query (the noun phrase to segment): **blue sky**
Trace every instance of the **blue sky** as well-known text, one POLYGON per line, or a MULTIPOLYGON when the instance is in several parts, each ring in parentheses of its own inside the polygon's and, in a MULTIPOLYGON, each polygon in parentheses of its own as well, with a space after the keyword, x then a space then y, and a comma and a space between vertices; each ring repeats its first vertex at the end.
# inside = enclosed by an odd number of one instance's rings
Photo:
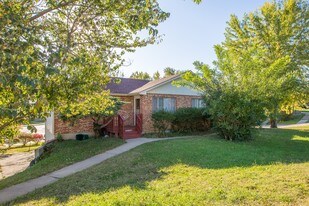
POLYGON ((171 14, 169 18, 158 26, 159 33, 164 34, 163 41, 159 44, 153 45, 149 45, 143 48, 139 48, 133 53, 126 54, 125 59, 131 65, 122 67, 121 70, 127 78, 134 71, 145 71, 151 74, 158 70, 162 75, 164 67, 170 67, 183 70, 193 69, 192 63, 197 60, 209 64, 211 64, 216 58, 213 47, 224 40, 224 31, 231 14, 235 14, 241 18, 244 14, 255 10, 262 6, 267 0, 204 0, 201 5, 194 4, 192 0, 159 0, 160 6, 163 10, 171 14))

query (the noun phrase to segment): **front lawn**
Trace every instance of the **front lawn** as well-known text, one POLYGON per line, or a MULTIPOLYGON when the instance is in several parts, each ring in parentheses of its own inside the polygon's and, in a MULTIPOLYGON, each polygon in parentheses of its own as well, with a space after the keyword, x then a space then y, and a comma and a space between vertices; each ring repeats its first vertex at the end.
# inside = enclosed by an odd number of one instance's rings
POLYGON ((18 199, 14 204, 30 205, 164 205, 306 205, 309 200, 309 187, 308 183, 309 175, 309 126, 298 129, 263 129, 254 140, 246 142, 232 142, 223 140, 214 135, 184 139, 170 140, 151 143, 143 145, 119 156, 110 159, 103 163, 63 179, 57 182, 18 199))
POLYGON ((120 145, 124 142, 119 139, 114 138, 98 139, 94 139, 92 138, 87 140, 81 141, 72 140, 68 140, 61 142, 55 142, 54 147, 50 155, 33 166, 29 168, 22 172, 7 178, 0 181, 0 189, 11 186, 15 184, 23 182, 27 180, 35 178, 56 170, 66 166, 85 159, 108 150, 120 145))

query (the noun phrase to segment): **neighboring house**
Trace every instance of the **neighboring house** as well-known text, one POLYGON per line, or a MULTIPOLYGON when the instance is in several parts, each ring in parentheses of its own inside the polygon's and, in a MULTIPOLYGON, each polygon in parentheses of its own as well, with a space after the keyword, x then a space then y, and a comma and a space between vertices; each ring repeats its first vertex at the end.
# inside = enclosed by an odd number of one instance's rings
MULTIPOLYGON (((182 75, 174 75, 172 76, 153 81, 143 80, 124 78, 120 78, 120 83, 109 83, 106 89, 109 89, 112 96, 119 97, 122 101, 126 102, 122 107, 114 121, 108 126, 108 131, 126 138, 138 137, 143 133, 154 132, 151 116, 152 112, 160 110, 173 111, 182 107, 202 107, 202 102, 200 93, 189 88, 181 86, 178 87, 173 85, 172 82, 180 79, 182 75)), ((64 138, 74 138, 76 133, 84 133, 93 134, 92 125, 92 120, 89 118, 80 119, 77 123, 72 126, 68 123, 61 121, 57 116, 52 113, 50 118, 47 119, 46 124, 46 139, 53 139, 58 133, 62 134, 64 138)))

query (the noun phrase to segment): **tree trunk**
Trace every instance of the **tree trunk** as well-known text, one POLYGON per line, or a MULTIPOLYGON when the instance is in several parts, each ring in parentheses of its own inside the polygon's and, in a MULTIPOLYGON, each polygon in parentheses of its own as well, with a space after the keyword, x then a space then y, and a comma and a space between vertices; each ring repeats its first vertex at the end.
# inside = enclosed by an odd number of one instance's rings
POLYGON ((94 122, 93 125, 93 129, 95 136, 95 138, 99 138, 100 136, 100 132, 101 126, 98 122, 94 122))
POLYGON ((270 128, 277 128, 277 120, 276 119, 272 119, 271 117, 270 122, 270 128))

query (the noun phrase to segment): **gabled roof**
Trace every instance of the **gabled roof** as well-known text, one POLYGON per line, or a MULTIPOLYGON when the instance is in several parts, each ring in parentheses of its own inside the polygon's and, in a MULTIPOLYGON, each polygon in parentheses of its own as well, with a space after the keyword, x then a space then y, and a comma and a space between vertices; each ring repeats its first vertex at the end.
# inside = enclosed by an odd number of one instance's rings
POLYGON ((130 94, 138 94, 145 93, 150 90, 158 87, 165 84, 177 79, 181 76, 181 74, 178 74, 174 75, 160 79, 152 81, 150 81, 142 86, 130 92, 130 94))
POLYGON ((111 82, 107 84, 106 89, 109 89, 111 94, 131 94, 129 93, 137 89, 150 82, 149 80, 145 80, 126 78, 112 78, 111 82), (116 83, 115 81, 119 79, 120 81, 120 83, 116 83))

